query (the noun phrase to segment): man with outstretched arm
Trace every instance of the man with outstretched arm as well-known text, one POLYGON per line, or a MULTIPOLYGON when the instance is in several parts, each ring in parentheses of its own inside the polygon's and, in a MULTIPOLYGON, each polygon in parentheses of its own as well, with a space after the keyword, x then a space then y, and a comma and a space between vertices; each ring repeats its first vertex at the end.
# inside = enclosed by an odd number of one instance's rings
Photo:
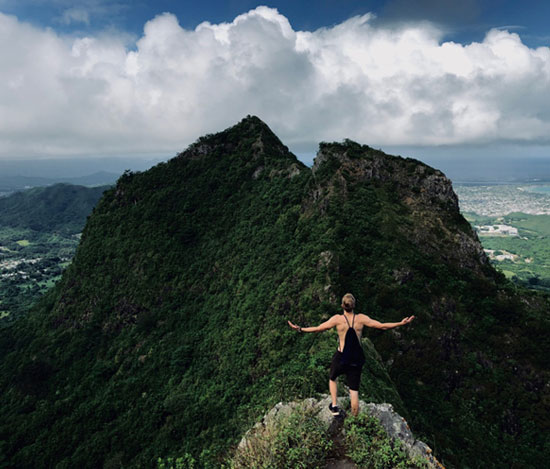
POLYGON ((405 317, 402 321, 394 323, 381 323, 364 314, 355 314, 354 310, 356 301, 352 294, 348 293, 342 299, 343 313, 335 315, 325 322, 316 327, 301 327, 288 321, 290 327, 300 332, 321 332, 336 327, 338 334, 338 349, 335 353, 331 362, 329 385, 332 401, 329 408, 333 415, 340 415, 340 410, 337 405, 337 385, 336 380, 339 375, 345 374, 350 391, 351 411, 354 416, 358 414, 359 408, 359 386, 362 367, 365 360, 360 343, 363 327, 370 327, 385 330, 401 326, 409 323, 413 320, 414 316, 405 317))

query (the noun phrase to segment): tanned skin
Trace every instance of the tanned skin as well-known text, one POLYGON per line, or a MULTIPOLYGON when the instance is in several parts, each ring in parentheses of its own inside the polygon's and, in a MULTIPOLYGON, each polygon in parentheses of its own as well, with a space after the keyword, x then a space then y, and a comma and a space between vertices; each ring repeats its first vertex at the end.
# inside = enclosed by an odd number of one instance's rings
MULTIPOLYGON (((351 325, 353 320, 354 312, 348 312, 343 309, 343 315, 337 314, 318 326, 306 327, 301 327, 288 321, 290 327, 300 332, 311 333, 322 332, 336 327, 339 338, 339 351, 343 351, 346 333, 348 329, 348 324, 343 316, 345 315, 351 325)), ((363 327, 369 327, 377 329, 386 330, 409 324, 416 316, 411 316, 403 318, 400 322, 390 323, 382 323, 364 314, 356 314, 354 322, 354 329, 359 339, 361 339, 363 327)), ((350 390, 351 412, 355 417, 359 411, 359 395, 358 391, 350 390)), ((329 387, 333 406, 337 406, 337 382, 329 379, 329 387)))

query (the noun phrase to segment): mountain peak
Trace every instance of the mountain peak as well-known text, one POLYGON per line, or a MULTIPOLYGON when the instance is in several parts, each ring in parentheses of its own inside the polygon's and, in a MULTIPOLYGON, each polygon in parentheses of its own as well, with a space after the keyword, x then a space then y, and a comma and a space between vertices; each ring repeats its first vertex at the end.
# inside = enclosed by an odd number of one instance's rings
POLYGON ((305 168, 274 133, 265 122, 256 116, 248 115, 235 125, 215 134, 208 134, 201 137, 178 156, 183 158, 196 159, 212 156, 219 157, 229 157, 262 169, 274 165, 278 171, 292 166, 301 169, 305 168))
POLYGON ((248 115, 240 121, 235 127, 241 126, 252 129, 258 129, 258 128, 271 131, 267 124, 258 117, 254 115, 248 115))
POLYGON ((325 190, 318 193, 329 196, 337 192, 344 199, 348 198, 348 192, 359 184, 374 187, 382 187, 397 197, 410 212, 413 223, 410 230, 419 242, 419 248, 425 252, 445 259, 463 267, 478 271, 487 268, 489 262, 479 241, 468 223, 460 214, 458 199, 452 188, 452 183, 442 172, 415 159, 389 155, 380 150, 346 139, 342 142, 321 143, 312 168, 313 174, 317 182, 325 190), (436 227, 440 223, 449 238, 441 236, 436 227), (454 236, 454 243, 441 243, 441 239, 450 239, 454 236))
POLYGON ((222 132, 223 133, 237 134, 243 137, 251 137, 255 136, 269 141, 285 148, 286 148, 267 124, 258 117, 253 115, 248 115, 240 121, 238 123, 222 132))

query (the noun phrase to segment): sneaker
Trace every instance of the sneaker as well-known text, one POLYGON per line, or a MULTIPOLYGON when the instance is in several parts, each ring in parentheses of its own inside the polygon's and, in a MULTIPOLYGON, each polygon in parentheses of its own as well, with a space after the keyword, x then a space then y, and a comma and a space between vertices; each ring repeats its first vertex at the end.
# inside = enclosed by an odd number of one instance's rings
POLYGON ((329 404, 329 410, 332 414, 332 415, 336 416, 340 415, 341 412, 338 406, 334 406, 331 404, 329 404))

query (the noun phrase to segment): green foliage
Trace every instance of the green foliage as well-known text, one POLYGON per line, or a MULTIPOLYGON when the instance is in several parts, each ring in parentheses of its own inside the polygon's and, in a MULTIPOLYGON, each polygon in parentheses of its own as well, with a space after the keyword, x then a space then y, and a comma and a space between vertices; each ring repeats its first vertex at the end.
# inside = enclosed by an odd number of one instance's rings
POLYGON ((411 460, 403 449, 399 441, 392 441, 387 434, 377 419, 361 412, 356 418, 352 416, 346 419, 345 423, 347 455, 359 468, 380 469, 395 469, 426 468, 427 466, 425 462, 421 460, 411 460))
POLYGON ((315 469, 323 466, 328 453, 331 449, 333 444, 325 428, 316 415, 316 411, 310 408, 298 407, 286 416, 279 419, 267 428, 263 430, 258 430, 249 437, 247 446, 237 449, 235 456, 230 460, 230 468, 235 469, 293 469, 297 468, 306 469, 315 469))
POLYGON ((194 469, 197 467, 195 459, 188 453, 184 453, 186 454, 182 457, 175 458, 169 457, 165 459, 159 458, 157 462, 157 469, 194 469))

